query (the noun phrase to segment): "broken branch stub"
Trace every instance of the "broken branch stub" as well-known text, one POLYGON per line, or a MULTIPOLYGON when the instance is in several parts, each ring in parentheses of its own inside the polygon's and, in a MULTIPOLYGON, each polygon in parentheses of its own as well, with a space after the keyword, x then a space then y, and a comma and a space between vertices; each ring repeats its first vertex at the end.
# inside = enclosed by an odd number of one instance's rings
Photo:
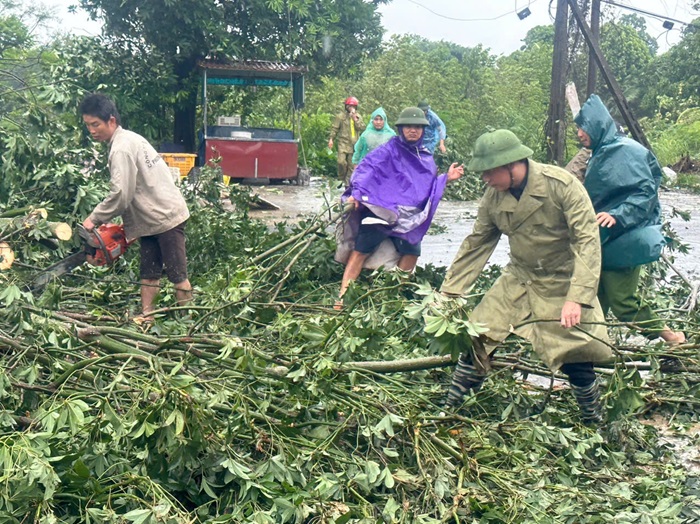
POLYGON ((7 242, 0 242, 0 270, 6 270, 10 268, 13 264, 15 257, 14 252, 7 242))

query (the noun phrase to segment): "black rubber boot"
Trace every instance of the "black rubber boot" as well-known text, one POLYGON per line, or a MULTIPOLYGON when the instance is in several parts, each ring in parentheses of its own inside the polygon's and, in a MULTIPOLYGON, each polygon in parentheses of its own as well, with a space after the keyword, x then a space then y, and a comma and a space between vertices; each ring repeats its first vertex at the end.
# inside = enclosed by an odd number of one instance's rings
POLYGON ((571 387, 581 412, 581 417, 584 424, 590 426, 603 424, 602 407, 600 400, 600 392, 597 380, 596 379, 587 386, 577 386, 571 383, 571 387))
POLYGON ((445 405, 450 408, 458 407, 462 402, 465 395, 471 390, 475 392, 480 389, 485 379, 485 374, 479 373, 471 362, 471 358, 463 354, 458 361, 456 367, 448 393, 445 405))

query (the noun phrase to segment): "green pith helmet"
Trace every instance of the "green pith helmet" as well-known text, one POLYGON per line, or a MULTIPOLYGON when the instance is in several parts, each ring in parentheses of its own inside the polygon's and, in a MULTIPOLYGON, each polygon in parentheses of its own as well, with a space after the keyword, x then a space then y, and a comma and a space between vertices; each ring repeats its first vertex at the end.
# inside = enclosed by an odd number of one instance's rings
POLYGON ((478 173, 509 164, 513 162, 527 158, 533 154, 533 150, 523 144, 520 140, 512 131, 505 129, 500 129, 481 135, 476 141, 474 147, 473 156, 468 166, 468 170, 478 173))
POLYGON ((396 125, 417 125, 428 126, 429 123, 425 116, 423 111, 417 107, 408 107, 401 112, 399 117, 397 121, 396 120, 396 125))
POLYGON ((424 99, 419 102, 418 107, 419 108, 424 111, 426 111, 430 109, 430 105, 427 100, 424 99))

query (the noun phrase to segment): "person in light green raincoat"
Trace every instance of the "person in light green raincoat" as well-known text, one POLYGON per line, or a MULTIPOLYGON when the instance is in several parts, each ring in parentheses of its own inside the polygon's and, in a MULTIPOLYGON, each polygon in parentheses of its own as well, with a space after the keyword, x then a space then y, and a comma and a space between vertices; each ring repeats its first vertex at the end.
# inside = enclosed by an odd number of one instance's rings
POLYGON ((474 341, 474 351, 466 351, 459 359, 447 400, 448 407, 457 407, 468 390, 479 390, 489 366, 488 355, 512 333, 531 341, 533 349, 551 370, 560 370, 568 376, 585 424, 602 422, 598 385, 592 364, 612 358, 602 311, 596 295, 601 263, 601 250, 594 210, 583 186, 569 173, 558 167, 540 164, 528 159, 534 153, 510 131, 501 129, 483 135, 477 139, 469 169, 480 173, 488 187, 480 203, 473 231, 464 241, 446 275, 440 291, 446 296, 460 296, 471 288, 493 252, 502 234, 509 237, 510 260, 501 275, 472 312, 470 320, 486 327, 489 331, 474 341))
POLYGON ((366 129, 360 136, 354 147, 354 153, 352 157, 352 164, 357 165, 370 152, 388 141, 391 137, 396 136, 396 132, 387 124, 387 117, 383 108, 379 107, 371 114, 370 121, 371 125, 368 125, 366 129))

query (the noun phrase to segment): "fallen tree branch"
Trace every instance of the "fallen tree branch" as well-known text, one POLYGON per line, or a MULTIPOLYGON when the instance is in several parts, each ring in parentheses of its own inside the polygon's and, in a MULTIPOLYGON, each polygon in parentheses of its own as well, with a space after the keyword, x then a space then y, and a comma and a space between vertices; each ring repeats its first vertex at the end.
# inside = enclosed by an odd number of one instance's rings
POLYGON ((345 369, 350 370, 355 369, 359 369, 381 373, 391 373, 417 371, 446 367, 453 365, 455 363, 450 355, 439 356, 400 360, 390 361, 371 361, 349 362, 342 365, 341 369, 345 369))
POLYGON ((273 254, 283 249, 289 245, 295 243, 302 238, 334 223, 342 217, 342 213, 338 213, 332 216, 331 216, 329 220, 316 223, 305 230, 297 234, 290 237, 284 241, 270 249, 251 259, 251 264, 256 264, 267 258, 273 254))
POLYGON ((666 255, 667 254, 662 253, 661 257, 666 264, 691 288, 689 295, 684 303, 681 307, 681 309, 688 312, 692 311, 696 308, 698 301, 698 296, 700 292, 700 281, 692 281, 674 265, 666 255))
POLYGON ((36 208, 32 206, 27 206, 25 207, 6 210, 0 213, 0 218, 12 218, 17 217, 21 215, 28 215, 37 214, 41 216, 45 219, 49 216, 45 208, 36 208))

